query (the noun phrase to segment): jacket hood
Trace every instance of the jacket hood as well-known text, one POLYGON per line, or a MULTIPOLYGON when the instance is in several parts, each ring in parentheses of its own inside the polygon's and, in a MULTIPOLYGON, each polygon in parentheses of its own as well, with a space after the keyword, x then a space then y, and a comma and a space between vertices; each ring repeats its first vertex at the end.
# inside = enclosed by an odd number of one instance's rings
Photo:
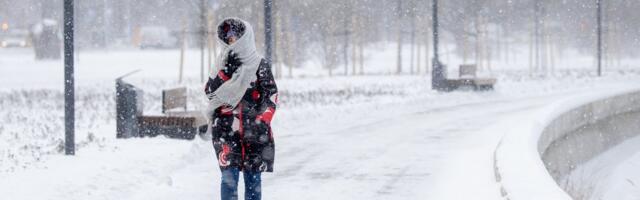
POLYGON ((207 110, 212 111, 222 105, 227 105, 233 107, 237 106, 252 81, 256 80, 256 73, 262 58, 258 53, 256 47, 254 33, 250 24, 243 20, 236 18, 227 18, 218 25, 218 40, 222 47, 222 50, 216 59, 216 63, 210 72, 210 78, 215 78, 220 70, 222 70, 226 63, 226 60, 231 52, 236 53, 242 64, 234 73, 230 79, 226 81, 217 89, 213 93, 209 95, 209 105, 207 110), (226 28, 229 31, 236 31, 237 41, 230 45, 226 42, 224 37, 226 28))

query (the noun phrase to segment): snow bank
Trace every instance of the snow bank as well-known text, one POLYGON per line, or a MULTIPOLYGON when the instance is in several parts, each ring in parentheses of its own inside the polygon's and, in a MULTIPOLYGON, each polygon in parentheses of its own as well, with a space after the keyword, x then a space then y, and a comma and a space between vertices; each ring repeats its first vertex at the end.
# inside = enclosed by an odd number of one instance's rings
POLYGON ((495 164, 494 168, 497 180, 501 185, 502 195, 510 199, 573 199, 565 190, 576 187, 569 185, 564 185, 564 191, 559 181, 578 165, 583 163, 625 140, 632 137, 633 131, 626 131, 634 126, 638 128, 637 122, 640 117, 640 92, 637 87, 625 86, 606 92, 563 99, 531 115, 523 116, 508 122, 512 128, 506 131, 495 152, 495 164))

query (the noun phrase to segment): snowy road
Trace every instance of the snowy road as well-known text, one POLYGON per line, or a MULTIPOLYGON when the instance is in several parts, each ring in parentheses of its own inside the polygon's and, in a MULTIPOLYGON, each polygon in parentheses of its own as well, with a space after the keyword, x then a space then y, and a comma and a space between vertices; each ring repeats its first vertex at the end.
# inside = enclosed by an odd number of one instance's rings
MULTIPOLYGON (((430 197, 434 195, 469 195, 476 198, 480 196, 489 198, 498 197, 498 190, 492 186, 492 181, 481 175, 490 175, 491 168, 482 166, 490 166, 491 158, 492 141, 497 141, 498 136, 488 133, 482 135, 481 130, 485 127, 512 113, 529 109, 546 102, 541 100, 529 101, 514 100, 508 101, 487 102, 459 105, 454 107, 423 110, 417 112, 391 116, 374 123, 329 133, 316 133, 324 140, 293 140, 294 144, 299 144, 299 149, 306 147, 327 147, 326 151, 316 148, 303 151, 293 151, 290 156, 299 160, 285 165, 283 173, 274 174, 273 185, 282 186, 274 188, 274 193, 279 194, 295 188, 302 190, 313 188, 310 193, 315 199, 320 199, 326 194, 341 194, 335 196, 344 199, 414 199, 418 197, 430 197), (484 160, 469 160, 465 154, 466 163, 456 163, 456 155, 474 152, 484 160), (448 176, 448 170, 464 169, 456 173, 467 173, 471 176, 461 180, 456 180, 448 176), (483 185, 474 185, 478 178, 483 179, 483 185), (449 193, 456 189, 463 189, 464 191, 449 193), (470 188, 489 188, 474 191, 470 188), (453 164, 463 164, 465 168, 453 164), (452 189, 442 188, 450 185, 452 189), (292 171, 286 169, 297 169, 292 171)), ((440 199, 453 196, 436 196, 440 199)))

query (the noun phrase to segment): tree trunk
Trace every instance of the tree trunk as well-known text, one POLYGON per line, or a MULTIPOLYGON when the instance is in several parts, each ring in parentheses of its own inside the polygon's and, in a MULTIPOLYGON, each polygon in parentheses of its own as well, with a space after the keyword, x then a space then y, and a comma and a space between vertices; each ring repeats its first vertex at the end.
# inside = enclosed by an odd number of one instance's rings
POLYGON ((200 61, 201 67, 200 71, 201 75, 201 79, 200 83, 205 81, 205 48, 208 44, 206 32, 207 24, 206 18, 207 16, 207 11, 206 1, 202 0, 201 3, 202 3, 200 9, 200 17, 199 26, 200 36, 199 40, 200 44, 201 57, 200 61))
POLYGON ((555 55, 558 47, 554 41, 554 40, 550 35, 549 50, 550 67, 550 71, 552 75, 555 74, 556 68, 556 60, 555 55))
POLYGON ((495 48, 491 49, 493 50, 491 51, 496 53, 493 56, 498 62, 502 60, 503 57, 502 52, 503 44, 503 40, 506 40, 506 38, 502 38, 501 40, 501 36, 503 36, 503 33, 504 31, 502 27, 505 27, 503 26, 494 30, 494 35, 495 41, 494 39, 495 44, 495 48))
POLYGON ((548 60, 549 62, 548 53, 548 43, 549 41, 547 31, 547 23, 545 23, 546 19, 546 18, 543 13, 543 15, 541 23, 541 32, 540 34, 542 38, 541 43, 541 53, 540 58, 541 62, 540 66, 543 74, 543 76, 547 76, 549 72, 548 67, 548 60))
POLYGON ((416 37, 416 44, 417 48, 416 57, 416 74, 420 74, 421 72, 421 55, 422 57, 421 50, 422 48, 420 44, 421 44, 421 39, 424 38, 419 36, 423 34, 418 34, 416 37))
MULTIPOLYGON (((534 67, 533 61, 534 49, 535 34, 535 30, 533 28, 530 35, 529 46, 529 73, 531 77, 533 75, 534 67)), ((533 23, 532 26, 535 26, 533 23)))
POLYGON ((293 48, 295 45, 295 34, 287 33, 285 35, 286 40, 287 40, 286 44, 287 58, 288 72, 288 76, 289 78, 293 78, 293 74, 294 60, 294 53, 293 48))
POLYGON ((283 60, 285 56, 283 55, 284 51, 282 47, 279 47, 281 45, 278 43, 282 43, 283 47, 285 42, 283 38, 284 30, 284 25, 281 8, 280 10, 279 8, 280 4, 276 4, 277 1, 274 1, 275 19, 274 19, 276 26, 273 30, 276 30, 274 36, 275 36, 273 40, 274 48, 274 61, 278 63, 273 63, 276 65, 275 72, 275 78, 279 79, 282 78, 282 70, 283 60))
POLYGON ((414 64, 415 56, 414 58, 415 52, 415 33, 412 27, 411 38, 411 43, 410 60, 410 74, 414 74, 414 64))
POLYGON ((504 48, 503 48, 505 56, 504 58, 506 64, 510 64, 511 63, 510 54, 510 38, 511 40, 510 33, 510 29, 511 27, 510 22, 507 22, 507 25, 505 29, 504 30, 504 48))
POLYGON ((430 42, 432 38, 431 34, 432 34, 431 24, 432 22, 428 24, 427 25, 426 32, 424 40, 425 46, 425 73, 428 74, 431 72, 431 48, 431 44, 430 42))
POLYGON ((181 46, 180 55, 179 72, 178 83, 182 83, 183 77, 184 62, 184 58, 186 42, 186 21, 183 17, 183 23, 181 34, 181 46))
POLYGON ((482 36, 480 22, 480 17, 478 14, 475 19, 476 23, 475 24, 475 30, 476 34, 475 41, 475 62, 479 71, 483 69, 482 63, 481 50, 481 44, 482 36))
POLYGON ((358 39, 354 39, 354 41, 352 45, 351 44, 352 51, 351 60, 352 68, 352 72, 351 74, 355 76, 356 75, 357 75, 358 57, 358 44, 357 40, 360 40, 358 39))
POLYGON ((462 57, 463 61, 462 63, 464 64, 468 64, 469 50, 469 43, 468 38, 469 40, 468 31, 469 33, 468 28, 469 24, 468 23, 468 16, 466 15, 464 16, 463 25, 463 32, 462 39, 463 53, 462 57))
POLYGON ((213 58, 215 54, 212 55, 212 51, 215 52, 214 47, 215 49, 215 42, 213 37, 214 27, 216 26, 215 24, 213 12, 210 9, 207 15, 207 45, 207 61, 208 59, 207 66, 207 74, 211 74, 212 66, 213 63, 215 62, 213 58))
POLYGON ((364 75, 364 42, 362 37, 361 40, 359 42, 359 59, 360 71, 360 75, 364 75))
POLYGON ((483 40, 482 44, 483 46, 483 59, 485 63, 484 66, 485 69, 490 72, 491 70, 491 59, 492 55, 491 48, 490 35, 488 28, 488 22, 484 21, 486 20, 485 18, 481 18, 482 22, 482 28, 483 32, 482 36, 483 40))
POLYGON ((410 74, 414 75, 415 61, 415 55, 416 49, 415 51, 416 45, 416 39, 415 35, 416 27, 415 29, 416 23, 416 16, 414 11, 412 11, 411 14, 411 30, 410 41, 411 45, 410 56, 410 74))
POLYGON ((397 48, 398 46, 397 53, 397 68, 396 73, 399 74, 402 72, 402 36, 402 32, 400 29, 398 32, 397 48))
POLYGON ((402 0, 398 0, 398 15, 397 28, 398 32, 397 39, 397 47, 398 45, 397 54, 397 68, 396 73, 401 75, 402 71, 402 36, 403 32, 402 19, 403 14, 402 5, 402 0))

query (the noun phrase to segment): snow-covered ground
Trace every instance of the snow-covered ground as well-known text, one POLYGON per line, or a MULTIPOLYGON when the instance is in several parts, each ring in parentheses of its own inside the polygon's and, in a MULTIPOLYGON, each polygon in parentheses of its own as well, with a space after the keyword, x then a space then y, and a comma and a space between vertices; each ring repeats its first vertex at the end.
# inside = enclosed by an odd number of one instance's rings
POLYGON ((584 199, 597 200, 634 200, 640 198, 640 172, 637 171, 640 164, 640 135, 629 139, 613 148, 596 157, 573 171, 567 178, 565 184, 569 185, 575 191, 584 193, 584 199))
MULTIPOLYGON (((606 91, 622 84, 640 85, 640 70, 610 70, 605 77, 597 78, 584 71, 565 71, 546 78, 531 77, 524 71, 497 69, 492 73, 500 79, 495 91, 480 93, 457 92, 438 93, 431 90, 428 77, 421 75, 373 75, 349 77, 308 76, 300 78, 278 80, 281 103, 273 123, 276 142, 276 156, 275 173, 263 175, 263 190, 265 199, 418 199, 501 199, 500 190, 494 179, 492 154, 505 127, 499 122, 529 113, 559 99, 581 94, 606 91)), ((198 109, 201 103, 197 52, 187 52, 186 81, 181 84, 176 83, 179 54, 174 51, 148 51, 126 50, 122 51, 80 53, 77 71, 77 122, 76 126, 77 156, 62 156, 63 120, 62 63, 58 61, 34 62, 29 51, 5 51, 0 54, 0 178, 0 193, 3 199, 216 199, 219 195, 219 173, 210 141, 201 140, 185 141, 162 138, 148 138, 115 140, 115 119, 114 78, 138 68, 144 70, 128 79, 145 91, 145 113, 160 112, 160 90, 178 85, 188 86, 190 94, 190 109, 198 109)), ((384 63, 372 63, 367 66, 383 73, 390 68, 384 63)), ((307 73, 318 74, 325 72, 314 68, 307 73)))

